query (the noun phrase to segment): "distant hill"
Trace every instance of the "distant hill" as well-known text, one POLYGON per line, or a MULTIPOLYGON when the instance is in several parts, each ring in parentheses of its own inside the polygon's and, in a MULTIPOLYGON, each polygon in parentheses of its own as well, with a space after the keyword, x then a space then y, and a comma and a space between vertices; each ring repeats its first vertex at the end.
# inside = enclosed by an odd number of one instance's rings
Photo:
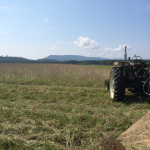
POLYGON ((19 63, 20 62, 25 63, 31 61, 29 62, 33 62, 33 60, 30 60, 25 58, 19 57, 14 57, 8 56, 4 57, 0 56, 0 63, 19 63))
POLYGON ((107 60, 109 59, 98 57, 88 57, 77 55, 51 55, 42 59, 48 59, 60 61, 67 61, 74 60, 78 61, 91 60, 107 60))
POLYGON ((58 62, 57 60, 44 59, 43 61, 43 59, 39 60, 35 60, 27 59, 22 57, 18 57, 6 56, 7 57, 0 56, 0 63, 45 63, 43 62, 48 63, 46 62, 50 63, 53 62, 51 63, 58 62))

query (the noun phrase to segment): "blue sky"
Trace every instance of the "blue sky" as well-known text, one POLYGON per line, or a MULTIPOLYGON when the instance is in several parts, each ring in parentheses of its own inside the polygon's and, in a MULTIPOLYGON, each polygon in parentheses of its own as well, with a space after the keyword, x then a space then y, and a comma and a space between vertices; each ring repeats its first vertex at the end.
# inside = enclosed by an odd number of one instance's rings
POLYGON ((110 58, 122 58, 123 56, 124 45, 127 45, 128 56, 132 57, 135 54, 140 56, 145 59, 150 59, 150 0, 78 0, 10 0, 0 1, 0 55, 7 56, 18 56, 31 59, 39 59, 51 55, 77 55, 110 58))

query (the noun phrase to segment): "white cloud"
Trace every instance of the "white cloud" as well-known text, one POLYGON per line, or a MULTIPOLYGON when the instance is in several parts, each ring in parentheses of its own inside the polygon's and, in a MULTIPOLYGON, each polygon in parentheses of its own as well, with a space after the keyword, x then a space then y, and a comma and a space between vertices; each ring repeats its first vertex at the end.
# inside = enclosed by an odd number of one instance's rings
POLYGON ((78 46, 78 47, 82 47, 92 49, 99 49, 100 48, 100 44, 95 41, 90 39, 87 37, 83 38, 85 37, 80 37, 79 36, 78 41, 74 41, 74 44, 78 46))
POLYGON ((0 10, 8 9, 8 7, 6 6, 0 6, 0 10))
POLYGON ((89 57, 92 57, 93 55, 90 53, 85 56, 89 57))
POLYGON ((127 46, 127 50, 130 51, 131 51, 131 46, 127 45, 123 45, 123 51, 125 48, 125 46, 127 46))
POLYGON ((56 44, 71 44, 71 42, 70 41, 66 42, 66 43, 61 41, 57 41, 56 44))
POLYGON ((103 50, 108 51, 114 51, 112 52, 122 51, 126 48, 124 47, 127 46, 127 50, 130 51, 131 50, 131 46, 127 45, 119 45, 119 47, 117 48, 106 48, 103 50))
POLYGON ((120 46, 117 48, 112 49, 114 48, 105 48, 105 51, 121 51, 122 47, 122 45, 118 45, 120 46))
POLYGON ((53 46, 51 48, 47 48, 50 49, 54 50, 59 49, 57 47, 53 46))
POLYGON ((65 44, 65 43, 61 41, 57 41, 56 44, 65 44))

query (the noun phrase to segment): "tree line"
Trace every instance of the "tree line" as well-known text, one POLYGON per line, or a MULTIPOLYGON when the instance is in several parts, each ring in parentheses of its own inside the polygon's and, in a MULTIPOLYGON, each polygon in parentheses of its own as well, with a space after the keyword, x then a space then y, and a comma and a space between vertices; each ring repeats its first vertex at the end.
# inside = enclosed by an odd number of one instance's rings
MULTIPOLYGON (((5 56, 7 57, 0 56, 0 63, 51 63, 64 64, 68 64, 83 65, 113 65, 115 61, 116 62, 119 62, 123 60, 94 60, 78 61, 74 60, 66 61, 60 61, 48 59, 42 59, 36 60, 32 60, 20 57, 11 57, 5 56)), ((145 61, 149 63, 150 63, 150 60, 143 60, 145 61)))

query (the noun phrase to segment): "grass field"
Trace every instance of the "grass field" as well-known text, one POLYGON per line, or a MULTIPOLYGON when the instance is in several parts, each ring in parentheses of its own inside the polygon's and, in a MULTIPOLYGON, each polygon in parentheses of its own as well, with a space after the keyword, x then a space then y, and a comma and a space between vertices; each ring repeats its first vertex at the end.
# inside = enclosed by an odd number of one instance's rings
POLYGON ((126 90, 126 99, 121 102, 114 102, 109 96, 109 92, 104 89, 104 80, 108 78, 112 66, 84 66, 53 64, 0 64, 0 149, 6 150, 7 149, 46 149, 59 150, 94 149, 110 149, 115 145, 115 138, 123 132, 145 114, 150 107, 149 102, 143 97, 134 95, 126 90))

